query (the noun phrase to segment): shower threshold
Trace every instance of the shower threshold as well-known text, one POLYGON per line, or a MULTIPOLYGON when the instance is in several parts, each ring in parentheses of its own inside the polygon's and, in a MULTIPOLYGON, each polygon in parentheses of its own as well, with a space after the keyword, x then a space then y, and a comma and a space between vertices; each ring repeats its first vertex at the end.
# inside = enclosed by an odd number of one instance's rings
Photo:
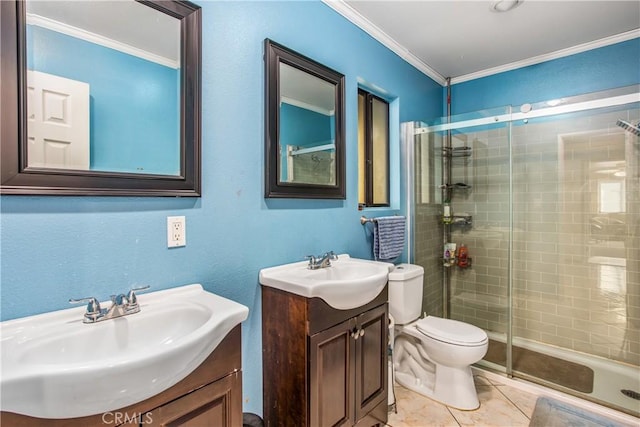
MULTIPOLYGON (((583 365, 514 345, 512 349, 513 370, 515 370, 570 389, 584 393, 592 393, 594 382, 594 371, 590 368, 583 365)), ((489 339, 489 348, 484 360, 506 367, 506 344, 502 342, 489 339)))
MULTIPOLYGON (((566 349, 516 336, 513 341, 512 361, 514 374, 526 380, 542 384, 552 389, 557 386, 559 390, 640 418, 640 401, 632 397, 626 390, 638 392, 640 388, 640 377, 638 373, 638 366, 589 354, 566 349), (551 367, 545 366, 548 361, 551 367)), ((487 356, 477 364, 498 372, 504 372, 506 355, 505 334, 488 331, 490 342, 487 356)))

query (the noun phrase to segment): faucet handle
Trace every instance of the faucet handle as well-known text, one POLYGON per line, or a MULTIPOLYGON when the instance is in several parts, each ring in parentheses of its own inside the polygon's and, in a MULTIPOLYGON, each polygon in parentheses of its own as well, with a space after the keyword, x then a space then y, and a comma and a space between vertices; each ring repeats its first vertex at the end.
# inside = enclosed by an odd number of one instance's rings
POLYGON ((135 293, 136 292, 140 291, 144 291, 150 289, 150 285, 146 285, 144 286, 133 288, 131 288, 128 294, 127 299, 130 306, 138 305, 137 304, 137 297, 135 293))
POLYGON ((330 251, 326 253, 325 252, 325 256, 329 258, 331 260, 336 260, 338 259, 338 255, 335 254, 334 251, 330 251))
POLYGON ((76 299, 70 298, 68 303, 75 304, 88 302, 85 314, 85 318, 95 318, 101 313, 101 309, 100 304, 95 297, 88 297, 84 298, 76 299))

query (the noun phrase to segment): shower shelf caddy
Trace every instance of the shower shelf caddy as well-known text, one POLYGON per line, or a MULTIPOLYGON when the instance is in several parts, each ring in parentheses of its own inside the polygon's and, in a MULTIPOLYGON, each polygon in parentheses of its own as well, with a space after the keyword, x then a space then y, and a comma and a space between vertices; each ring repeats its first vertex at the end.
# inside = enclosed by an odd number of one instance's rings
MULTIPOLYGON (((442 149, 443 156, 450 159, 459 158, 463 158, 466 160, 470 159, 473 152, 473 148, 466 145, 462 146, 452 147, 443 146, 442 149)), ((463 182, 459 182, 454 184, 448 183, 443 183, 440 187, 445 194, 445 200, 450 200, 451 192, 459 190, 464 191, 471 190, 472 186, 463 182)))
POLYGON ((463 267, 459 266, 458 267, 457 261, 458 263, 458 258, 459 257, 455 256, 454 257, 446 258, 442 257, 443 266, 447 268, 456 267, 460 268, 461 269, 466 269, 471 267, 473 263, 473 258, 471 257, 467 257, 467 265, 463 267))
POLYGON ((457 183, 453 184, 444 184, 440 186, 441 189, 454 190, 469 190, 473 187, 472 186, 464 183, 457 183))
POLYGON ((455 214, 451 216, 451 219, 450 224, 453 225, 472 226, 473 224, 473 220, 472 215, 466 214, 455 214))
MULTIPOLYGON (((466 160, 470 159, 473 152, 472 147, 466 146, 449 147, 445 146, 442 149, 443 157, 450 159, 457 159, 461 158, 466 160)), ((473 219, 471 214, 454 214, 445 220, 443 215, 444 225, 450 227, 454 226, 471 227, 473 224, 473 219)), ((450 200, 454 191, 468 191, 472 189, 471 185, 461 182, 452 184, 447 182, 439 186, 443 193, 443 200, 450 200)), ((463 266, 458 266, 458 257, 454 255, 448 258, 442 257, 442 263, 445 268, 457 267, 461 269, 466 269, 471 267, 473 263, 472 257, 467 257, 467 263, 463 266)))

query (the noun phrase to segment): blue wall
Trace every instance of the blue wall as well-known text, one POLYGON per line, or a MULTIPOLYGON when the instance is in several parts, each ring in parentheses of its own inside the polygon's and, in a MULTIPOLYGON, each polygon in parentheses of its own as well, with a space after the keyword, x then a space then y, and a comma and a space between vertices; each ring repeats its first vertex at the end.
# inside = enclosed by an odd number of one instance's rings
MULTIPOLYGON (((640 84, 640 37, 631 40, 573 55, 474 80, 451 85, 452 115, 508 105, 519 106, 525 103, 534 103, 626 86, 640 84)), ((446 89, 443 93, 443 102, 446 102, 446 89)))
POLYGON ((179 152, 179 70, 174 69, 108 48, 40 27, 29 25, 27 31, 28 58, 27 67, 31 69, 87 83, 90 85, 90 168, 96 170, 135 172, 139 170, 149 173, 176 175, 180 173, 179 152))
POLYGON ((332 140, 335 128, 332 123, 335 117, 326 115, 310 110, 285 103, 282 103, 280 110, 280 141, 282 145, 312 146, 332 140))
MULTIPOLYGON (((250 307, 250 317, 243 325, 244 410, 262 414, 261 309, 258 275, 260 268, 301 260, 304 255, 331 250, 371 259, 371 237, 358 220, 362 212, 357 211, 357 80, 370 82, 396 96, 399 122, 441 115, 441 87, 319 1, 297 2, 203 2, 202 136, 203 197, 197 198, 56 197, 2 196, 0 222, 1 318, 5 320, 68 307, 67 298, 93 295, 101 299, 139 284, 149 284, 156 290, 192 283, 201 283, 208 290, 250 307), (268 37, 346 75, 346 119, 347 199, 343 201, 299 200, 265 200, 263 196, 264 133, 263 40, 268 37), (171 249, 166 248, 166 216, 186 215, 187 247, 171 249)), ((376 216, 397 211, 376 209, 376 216)))

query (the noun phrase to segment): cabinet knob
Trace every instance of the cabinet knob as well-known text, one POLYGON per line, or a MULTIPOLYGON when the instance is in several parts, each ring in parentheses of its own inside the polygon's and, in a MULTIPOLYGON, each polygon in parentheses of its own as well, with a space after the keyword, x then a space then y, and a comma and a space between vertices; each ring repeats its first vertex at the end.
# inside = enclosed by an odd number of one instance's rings
POLYGON ((365 332, 364 329, 358 329, 354 328, 354 329, 351 333, 351 337, 355 340, 356 340, 360 337, 364 336, 365 332))

